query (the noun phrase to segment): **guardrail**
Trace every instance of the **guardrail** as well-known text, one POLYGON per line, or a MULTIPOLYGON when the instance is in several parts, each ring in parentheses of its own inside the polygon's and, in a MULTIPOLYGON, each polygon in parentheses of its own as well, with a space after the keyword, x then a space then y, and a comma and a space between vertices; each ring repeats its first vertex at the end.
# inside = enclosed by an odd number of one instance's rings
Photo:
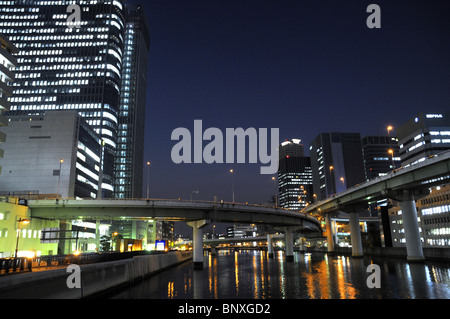
POLYGON ((0 258, 0 276, 13 274, 23 272, 29 272, 35 269, 64 267, 73 264, 88 264, 104 262, 121 260, 136 257, 134 256, 150 255, 163 254, 166 252, 156 251, 146 251, 142 251, 122 252, 123 253, 115 252, 89 253, 77 255, 53 255, 36 257, 31 259, 23 257, 15 258, 0 258))
POLYGON ((17 258, 0 258, 0 275, 12 274, 31 271, 32 267, 32 263, 30 259, 23 257, 19 257, 17 258))

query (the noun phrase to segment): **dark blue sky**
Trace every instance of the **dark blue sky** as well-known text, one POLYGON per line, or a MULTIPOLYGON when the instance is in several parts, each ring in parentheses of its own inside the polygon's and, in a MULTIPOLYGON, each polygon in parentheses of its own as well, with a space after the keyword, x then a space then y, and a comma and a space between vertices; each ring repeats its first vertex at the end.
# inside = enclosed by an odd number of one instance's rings
MULTIPOLYGON (((199 190, 194 199, 211 200, 215 196, 226 201, 232 200, 230 168, 235 168, 234 183, 237 202, 266 203, 274 191, 272 176, 259 174, 260 164, 174 164, 171 160, 171 149, 176 142, 171 140, 171 132, 178 127, 185 127, 193 131, 193 119, 203 119, 203 128, 218 127, 224 132, 227 127, 280 128, 280 140, 295 138, 302 139, 307 151, 312 140, 320 132, 360 132, 361 136, 373 134, 383 134, 388 123, 397 126, 420 112, 438 112, 450 109, 450 0, 414 1, 323 1, 280 1, 228 0, 224 1, 151 0, 144 3, 148 15, 151 37, 148 80, 146 126, 145 159, 152 162, 150 173, 150 197, 155 198, 189 198, 192 190, 199 190), (366 8, 371 3, 377 3, 381 8, 381 29, 368 29, 366 8)), ((144 179, 144 194, 146 187, 146 169, 144 179)))

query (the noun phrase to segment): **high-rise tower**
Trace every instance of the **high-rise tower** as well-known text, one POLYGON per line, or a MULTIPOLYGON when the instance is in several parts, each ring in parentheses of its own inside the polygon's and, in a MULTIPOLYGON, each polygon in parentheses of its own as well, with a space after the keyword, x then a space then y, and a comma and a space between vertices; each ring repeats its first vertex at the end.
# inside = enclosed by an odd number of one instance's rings
POLYGON ((279 202, 280 206, 286 208, 294 210, 300 210, 313 201, 312 175, 310 158, 304 156, 304 149, 300 139, 293 139, 289 141, 287 140, 281 143, 279 147, 279 167, 278 176, 279 202))
POLYGON ((115 161, 115 198, 142 198, 143 158, 146 97, 147 71, 147 64, 150 40, 148 23, 147 23, 143 7, 136 5, 127 5, 125 13, 126 24, 125 27, 124 50, 122 70, 122 89, 120 99, 118 122, 118 132, 117 149, 115 161))

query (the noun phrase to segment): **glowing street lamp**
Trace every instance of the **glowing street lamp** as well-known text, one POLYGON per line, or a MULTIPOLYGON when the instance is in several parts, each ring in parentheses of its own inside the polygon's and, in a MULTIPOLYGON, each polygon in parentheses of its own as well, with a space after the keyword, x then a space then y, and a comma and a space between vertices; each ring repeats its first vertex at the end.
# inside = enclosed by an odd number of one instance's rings
POLYGON ((19 218, 18 223, 18 227, 17 238, 15 252, 15 257, 13 258, 17 258, 18 252, 18 248, 20 235, 21 225, 23 223, 25 225, 30 223, 30 221, 29 219, 25 219, 19 218))
POLYGON ((340 181, 342 182, 344 188, 345 188, 344 179, 343 177, 340 177, 340 181))
POLYGON ((330 165, 329 168, 330 172, 330 176, 332 187, 333 189, 332 190, 334 195, 336 192, 336 183, 334 179, 334 175, 333 173, 334 169, 333 165, 330 165))
POLYGON ((147 161, 147 199, 149 199, 149 171, 151 163, 150 161, 147 161))
POLYGON ((232 201, 234 204, 235 200, 234 185, 234 170, 232 169, 230 169, 230 171, 232 179, 232 201))
POLYGON ((64 161, 65 160, 61 159, 59 161, 59 170, 58 179, 57 190, 57 194, 56 194, 59 199, 59 192, 60 184, 61 170, 62 164, 64 161))
POLYGON ((277 194, 276 182, 276 178, 274 177, 272 177, 272 180, 274 184, 275 202, 275 207, 277 208, 278 197, 277 194))

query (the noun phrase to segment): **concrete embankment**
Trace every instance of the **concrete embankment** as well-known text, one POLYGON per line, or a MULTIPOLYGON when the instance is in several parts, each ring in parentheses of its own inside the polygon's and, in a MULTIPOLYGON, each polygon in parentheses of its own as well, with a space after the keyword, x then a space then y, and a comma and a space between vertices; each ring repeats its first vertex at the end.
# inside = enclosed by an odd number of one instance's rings
POLYGON ((106 292, 111 289, 117 288, 121 286, 125 286, 137 281, 184 262, 192 258, 192 252, 171 252, 166 254, 137 256, 123 260, 98 263, 84 265, 80 265, 80 288, 74 287, 72 288, 68 287, 77 282, 76 272, 72 272, 65 268, 60 269, 11 275, 0 278, 0 299, 10 299, 8 298, 20 299, 24 298, 31 299, 44 299, 48 298, 63 299, 76 299, 90 297, 106 292))

